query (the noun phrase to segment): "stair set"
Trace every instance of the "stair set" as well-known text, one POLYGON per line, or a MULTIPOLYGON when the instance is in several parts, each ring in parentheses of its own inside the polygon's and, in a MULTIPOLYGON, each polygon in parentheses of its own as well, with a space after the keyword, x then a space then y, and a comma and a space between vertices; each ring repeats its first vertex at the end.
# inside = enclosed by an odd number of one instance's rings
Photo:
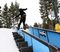
POLYGON ((13 36, 17 46, 19 50, 19 52, 33 52, 33 50, 31 46, 28 46, 28 43, 24 40, 25 39, 16 32, 13 32, 13 36))

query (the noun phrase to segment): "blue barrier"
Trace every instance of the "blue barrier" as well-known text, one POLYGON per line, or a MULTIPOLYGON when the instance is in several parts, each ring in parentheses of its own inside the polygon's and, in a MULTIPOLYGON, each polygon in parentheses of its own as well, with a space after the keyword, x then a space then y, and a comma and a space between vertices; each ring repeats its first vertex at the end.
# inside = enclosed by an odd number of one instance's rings
POLYGON ((48 34, 49 42, 50 44, 55 46, 59 48, 60 48, 60 33, 49 31, 46 33, 48 34))
POLYGON ((29 33, 24 33, 24 37, 25 41, 29 42, 28 43, 28 46, 32 46, 33 48, 33 52, 50 52, 49 49, 50 48, 39 41, 32 37, 27 34, 29 33))
POLYGON ((50 52, 48 47, 40 42, 33 38, 32 37, 33 44, 33 48, 34 52, 50 52))
POLYGON ((30 27, 29 30, 29 32, 34 34, 36 36, 45 41, 54 46, 55 46, 60 49, 60 42, 59 44, 60 40, 60 33, 55 32, 50 30, 42 29, 34 27, 30 27), (41 32, 43 32, 44 30, 45 35, 41 34, 41 32), (31 30, 32 30, 32 31, 31 32, 31 30))
POLYGON ((43 29, 39 29, 31 27, 29 29, 29 33, 33 34, 38 37, 47 42, 49 42, 48 35, 46 35, 48 33, 44 30, 46 33, 45 36, 44 36, 39 33, 43 31, 43 29))
MULTIPOLYGON (((53 52, 49 49, 51 48, 52 50, 56 50, 58 49, 52 46, 46 42, 42 40, 36 36, 27 32, 22 30, 23 31, 20 30, 18 31, 17 31, 19 35, 21 35, 24 39, 24 40, 28 42, 28 46, 32 46, 33 50, 33 52, 53 52)), ((57 51, 52 51, 55 52, 57 51)))
POLYGON ((29 32, 32 34, 34 34, 33 28, 29 28, 29 32))
POLYGON ((25 32, 24 35, 25 42, 26 40, 28 42, 28 46, 32 46, 32 39, 28 34, 27 36, 25 32))

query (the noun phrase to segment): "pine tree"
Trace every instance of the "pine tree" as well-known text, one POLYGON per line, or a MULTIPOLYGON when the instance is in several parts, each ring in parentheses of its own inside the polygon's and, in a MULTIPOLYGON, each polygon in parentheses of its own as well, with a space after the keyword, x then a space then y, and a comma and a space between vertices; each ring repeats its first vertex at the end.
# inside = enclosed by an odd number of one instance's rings
POLYGON ((38 24, 35 22, 33 26, 36 27, 38 27, 38 24))
MULTIPOLYGON (((16 1, 15 4, 15 16, 19 14, 19 5, 16 1)), ((14 19, 17 21, 19 20, 19 17, 14 19)))
POLYGON ((8 20, 9 22, 8 18, 9 20, 8 13, 8 9, 7 2, 4 6, 2 14, 3 18, 3 21, 4 27, 5 25, 8 29, 8 23, 9 25, 8 20))
POLYGON ((2 26, 2 22, 1 11, 1 5, 0 7, 0 29, 2 26))
POLYGON ((17 19, 18 21, 18 18, 15 19, 15 17, 19 12, 18 8, 19 10, 19 5, 16 1, 14 5, 12 1, 10 8, 8 8, 7 3, 5 4, 3 10, 2 15, 3 23, 6 28, 10 28, 17 19))
POLYGON ((46 28, 46 26, 48 30, 49 28, 48 24, 49 26, 50 24, 51 20, 50 20, 48 15, 51 15, 49 13, 50 9, 52 12, 53 8, 53 5, 52 0, 40 0, 40 9, 41 17, 43 20, 43 28, 47 29, 46 28))
POLYGON ((19 12, 18 8, 19 10, 19 5, 16 1, 14 6, 14 4, 12 3, 14 2, 12 2, 9 10, 11 14, 11 21, 13 22, 12 26, 14 23, 16 19, 17 22, 19 18, 14 19, 16 18, 15 17, 19 12))

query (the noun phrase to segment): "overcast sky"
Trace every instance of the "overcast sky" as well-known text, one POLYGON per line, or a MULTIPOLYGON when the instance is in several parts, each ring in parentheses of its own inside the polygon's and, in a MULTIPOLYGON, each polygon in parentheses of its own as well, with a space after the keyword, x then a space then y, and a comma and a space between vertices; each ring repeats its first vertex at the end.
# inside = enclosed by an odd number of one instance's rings
POLYGON ((12 1, 14 4, 15 2, 16 1, 19 3, 20 8, 28 8, 28 10, 26 12, 27 16, 26 19, 26 23, 29 25, 33 25, 36 21, 38 23, 42 23, 42 19, 40 18, 39 7, 39 0, 4 0, 0 0, 0 6, 2 6, 3 7, 6 2, 9 7, 12 1))

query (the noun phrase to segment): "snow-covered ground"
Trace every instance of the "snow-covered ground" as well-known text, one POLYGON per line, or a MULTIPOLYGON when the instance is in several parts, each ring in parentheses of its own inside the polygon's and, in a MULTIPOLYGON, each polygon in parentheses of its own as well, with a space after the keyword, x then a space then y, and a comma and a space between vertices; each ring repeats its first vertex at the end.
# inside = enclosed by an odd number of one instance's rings
POLYGON ((12 32, 16 31, 12 29, 2 28, 0 28, 0 52, 19 52, 18 48, 17 47, 13 37, 12 32))

